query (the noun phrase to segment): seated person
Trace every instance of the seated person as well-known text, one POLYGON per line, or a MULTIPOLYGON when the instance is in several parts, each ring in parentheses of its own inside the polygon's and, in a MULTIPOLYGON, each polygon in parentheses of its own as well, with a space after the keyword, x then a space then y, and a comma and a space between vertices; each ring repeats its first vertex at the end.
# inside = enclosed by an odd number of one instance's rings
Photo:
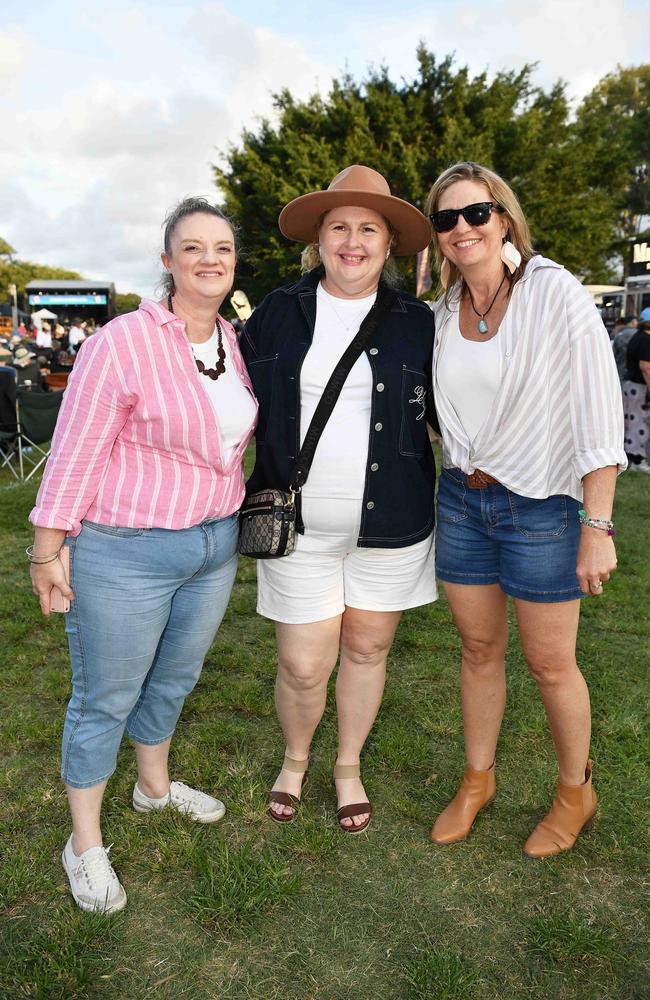
POLYGON ((58 349, 50 360, 50 371, 53 373, 65 372, 69 373, 72 369, 74 362, 74 356, 64 349, 58 349))
POLYGON ((30 386, 35 389, 41 389, 41 375, 40 366, 34 354, 24 347, 19 347, 14 353, 13 359, 9 364, 16 369, 18 386, 30 386))

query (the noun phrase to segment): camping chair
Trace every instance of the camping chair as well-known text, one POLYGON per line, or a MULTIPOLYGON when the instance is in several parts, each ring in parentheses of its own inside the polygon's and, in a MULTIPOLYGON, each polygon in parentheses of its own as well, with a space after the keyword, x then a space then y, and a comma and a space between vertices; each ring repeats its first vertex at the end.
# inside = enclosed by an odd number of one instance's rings
POLYGON ((19 471, 18 478, 22 481, 28 481, 48 459, 51 449, 50 444, 54 431, 63 395, 63 391, 43 393, 25 391, 18 388, 17 393, 17 440, 19 471), (48 444, 47 448, 41 447, 48 444), (29 467, 28 473, 25 467, 29 467))
POLYGON ((18 472, 14 467, 13 460, 18 454, 17 409, 16 370, 11 367, 0 367, 0 468, 8 468, 16 479, 20 478, 18 472))

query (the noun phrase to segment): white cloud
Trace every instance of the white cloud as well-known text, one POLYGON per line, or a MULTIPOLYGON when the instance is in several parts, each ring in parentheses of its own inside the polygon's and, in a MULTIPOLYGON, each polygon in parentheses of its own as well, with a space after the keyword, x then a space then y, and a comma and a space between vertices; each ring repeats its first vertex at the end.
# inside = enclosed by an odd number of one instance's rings
MULTIPOLYGON (((429 10, 410 22, 412 34, 424 40, 430 50, 441 56, 455 51, 458 65, 467 65, 475 73, 487 70, 492 74, 504 69, 519 69, 526 63, 538 63, 534 79, 546 88, 561 79, 566 82, 569 96, 575 99, 583 97, 605 74, 614 70, 617 65, 637 65, 647 61, 647 40, 650 36, 650 6, 638 0, 547 0, 527 5, 518 0, 496 0, 488 5, 481 2, 456 3, 451 9, 445 5, 429 5, 429 10)), ((397 21, 391 27, 391 48, 395 42, 399 51, 407 40, 397 21)))
POLYGON ((541 0, 527 4, 517 0, 427 0, 427 3, 391 4, 395 12, 389 15, 379 14, 370 18, 366 9, 356 12, 354 4, 348 11, 342 41, 337 45, 336 21, 315 35, 313 46, 315 52, 336 51, 338 65, 350 64, 355 74, 363 73, 367 66, 388 64, 392 79, 411 78, 417 73, 415 50, 420 39, 440 62, 446 55, 455 54, 455 66, 468 66, 472 73, 519 69, 526 63, 539 63, 534 80, 546 88, 561 78, 567 82, 569 96, 581 98, 607 73, 614 70, 618 64, 628 66, 647 62, 650 31, 650 6, 646 0, 541 0))
MULTIPOLYGON (((650 9, 647 4, 634 3, 629 0, 546 0, 541 4, 526 9, 512 0, 494 6, 503 54, 509 65, 516 65, 516 60, 539 63, 537 78, 546 86, 561 78, 566 82, 569 96, 580 99, 608 72, 614 70, 617 64, 634 65, 646 61, 645 41, 650 35, 650 9)), ((494 60, 490 60, 493 68, 497 68, 494 60)))
POLYGON ((12 98, 16 92, 21 79, 30 69, 33 50, 32 41, 23 29, 17 27, 8 31, 0 31, 0 98, 12 98))
POLYGON ((253 126, 256 116, 272 113, 271 91, 287 86, 306 95, 315 88, 318 65, 297 43, 266 30, 255 29, 213 4, 188 17, 180 37, 167 35, 137 11, 89 22, 88 28, 101 42, 86 74, 68 73, 70 86, 54 100, 20 113, 16 132, 0 160, 0 181, 12 196, 2 198, 2 234, 27 258, 83 271, 85 277, 114 279, 120 289, 150 293, 159 270, 160 224, 170 207, 187 194, 201 194, 217 200, 211 165, 229 141, 236 141, 243 126, 253 126), (105 73, 119 43, 122 50, 110 76, 105 73), (134 63, 141 67, 134 83, 134 63))

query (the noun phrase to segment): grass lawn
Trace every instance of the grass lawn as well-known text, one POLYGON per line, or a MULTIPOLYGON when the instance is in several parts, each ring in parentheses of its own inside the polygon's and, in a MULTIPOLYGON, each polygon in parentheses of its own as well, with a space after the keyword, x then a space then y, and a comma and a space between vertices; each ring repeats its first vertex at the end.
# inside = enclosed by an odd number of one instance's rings
POLYGON ((172 750, 172 775, 224 797, 229 811, 221 824, 201 827, 173 814, 139 815, 129 807, 135 768, 131 748, 125 742, 105 803, 105 837, 130 900, 127 909, 111 918, 82 914, 73 904, 59 857, 69 831, 65 798, 58 774, 60 733, 70 685, 62 620, 44 621, 31 594, 24 551, 30 537, 26 519, 37 488, 0 479, 2 586, 0 701, 0 998, 140 1000, 146 998, 298 1000, 648 1000, 650 977, 647 924, 649 783, 648 709, 650 652, 650 477, 627 474, 620 479, 616 513, 620 570, 602 598, 585 601, 578 654, 593 696, 595 780, 601 804, 594 825, 569 854, 538 863, 524 857, 520 846, 550 803, 555 782, 554 756, 539 698, 519 656, 514 626, 508 657, 509 697, 498 757, 498 795, 465 844, 438 848, 427 840, 431 822, 456 789, 463 767, 458 685, 459 646, 445 601, 404 614, 391 657, 385 700, 364 755, 364 779, 376 813, 368 834, 349 838, 336 829, 332 773, 336 734, 332 701, 316 738, 304 807, 294 825, 280 828, 265 817, 265 797, 282 759, 283 746, 273 707, 275 657, 272 624, 254 615, 255 562, 243 559, 228 613, 206 663, 200 684, 186 705, 172 750))

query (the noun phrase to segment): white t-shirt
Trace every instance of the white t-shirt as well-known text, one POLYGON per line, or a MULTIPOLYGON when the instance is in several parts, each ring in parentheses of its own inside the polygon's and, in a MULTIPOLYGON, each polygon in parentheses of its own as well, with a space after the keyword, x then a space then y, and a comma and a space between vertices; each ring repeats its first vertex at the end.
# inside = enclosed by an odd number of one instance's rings
POLYGON ((79 344, 85 340, 85 335, 83 329, 75 325, 70 327, 68 339, 69 348, 76 348, 79 344))
MULTIPOLYGON (((367 356, 363 352, 351 370, 316 448, 315 455, 303 493, 311 497, 361 499, 364 493, 372 396, 372 372, 367 356)), ((319 285, 317 292, 317 309, 313 341, 302 365, 300 377, 301 406, 300 425, 302 442, 329 377, 375 301, 376 293, 361 299, 344 299, 332 296, 319 285)))
MULTIPOLYGON (((255 419, 255 405, 252 395, 241 382, 233 362, 228 340, 225 334, 221 337, 225 353, 225 370, 215 381, 201 372, 200 381, 212 404, 216 415, 221 441, 223 462, 225 467, 255 419)), ((195 358, 203 362, 206 369, 215 369, 218 362, 218 337, 216 327, 208 341, 198 344, 190 342, 195 358)))
POLYGON ((501 350, 498 342, 500 333, 486 341, 476 342, 467 340, 462 336, 459 325, 459 314, 456 310, 453 314, 448 336, 441 351, 438 366, 438 384, 453 406, 462 426, 471 442, 475 439, 489 414, 501 383, 501 350))
POLYGON ((41 328, 39 328, 36 333, 36 346, 41 348, 52 349, 52 336, 51 332, 46 331, 41 328))

